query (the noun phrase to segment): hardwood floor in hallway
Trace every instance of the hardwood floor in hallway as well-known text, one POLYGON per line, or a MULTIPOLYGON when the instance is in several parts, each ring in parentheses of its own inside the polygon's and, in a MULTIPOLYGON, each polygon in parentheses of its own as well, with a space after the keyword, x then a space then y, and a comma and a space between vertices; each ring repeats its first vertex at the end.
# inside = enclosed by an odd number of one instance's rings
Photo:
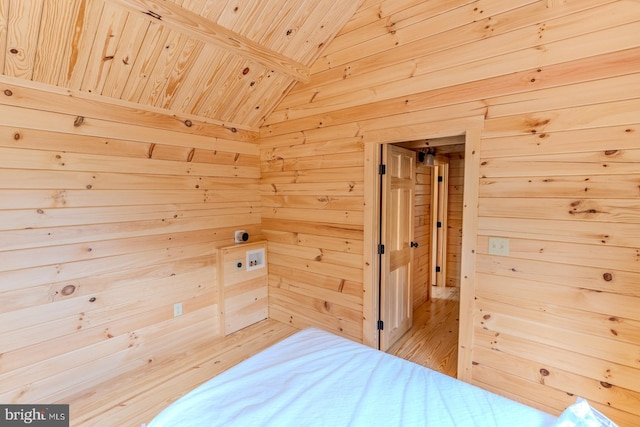
POLYGON ((459 298, 455 288, 438 289, 434 288, 433 297, 414 311, 413 327, 388 350, 389 353, 427 367, 453 377, 457 376, 457 356, 459 321, 459 298))

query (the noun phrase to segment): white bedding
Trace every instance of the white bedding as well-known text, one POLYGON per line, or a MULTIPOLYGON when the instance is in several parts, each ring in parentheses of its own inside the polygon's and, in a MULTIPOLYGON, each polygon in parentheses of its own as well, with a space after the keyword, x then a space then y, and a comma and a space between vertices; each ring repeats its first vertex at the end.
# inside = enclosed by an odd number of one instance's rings
POLYGON ((353 426, 551 426, 557 419, 550 415, 407 361, 315 328, 310 328, 299 332, 226 371, 193 390, 169 406, 154 418, 148 427, 177 426, 326 426, 330 427, 353 426))

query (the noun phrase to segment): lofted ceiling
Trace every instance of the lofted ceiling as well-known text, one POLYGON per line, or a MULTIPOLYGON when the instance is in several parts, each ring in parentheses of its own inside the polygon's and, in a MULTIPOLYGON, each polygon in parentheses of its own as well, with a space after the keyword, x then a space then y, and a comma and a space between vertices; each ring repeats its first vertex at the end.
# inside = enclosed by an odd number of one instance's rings
POLYGON ((0 69, 7 80, 33 82, 44 87, 59 87, 73 93, 98 95, 107 101, 243 129, 256 130, 294 84, 309 79, 309 68, 326 46, 355 12, 362 0, 12 0, 0 0, 0 69))

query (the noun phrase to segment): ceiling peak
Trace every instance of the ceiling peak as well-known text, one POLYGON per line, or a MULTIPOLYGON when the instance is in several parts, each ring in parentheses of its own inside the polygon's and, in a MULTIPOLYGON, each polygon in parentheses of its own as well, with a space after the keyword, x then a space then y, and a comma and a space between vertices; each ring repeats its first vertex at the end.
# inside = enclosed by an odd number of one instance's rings
POLYGON ((310 73, 308 67, 226 28, 172 2, 165 0, 106 0, 124 7, 132 11, 142 13, 151 21, 165 25, 186 35, 228 51, 251 61, 257 62, 273 70, 287 75, 298 81, 305 82, 309 80, 310 73))

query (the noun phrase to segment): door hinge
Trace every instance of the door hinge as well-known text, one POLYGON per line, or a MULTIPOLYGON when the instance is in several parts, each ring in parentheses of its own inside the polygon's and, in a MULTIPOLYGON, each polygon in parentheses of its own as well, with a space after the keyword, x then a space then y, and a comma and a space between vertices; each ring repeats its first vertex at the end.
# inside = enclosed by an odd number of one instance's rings
POLYGON ((442 228, 442 222, 438 221, 437 224, 437 228, 442 228))
POLYGON ((443 176, 438 176, 438 182, 443 182, 443 176))
POLYGON ((380 164, 379 167, 379 175, 385 175, 386 173, 386 165, 382 164, 380 164))
POLYGON ((378 253, 379 255, 383 255, 385 252, 385 246, 383 244, 379 244, 378 247, 378 253))
POLYGON ((440 266, 436 266, 436 272, 441 272, 441 267, 440 266))
POLYGON ((377 329, 379 330, 383 330, 384 328, 384 322, 382 320, 378 320, 377 325, 377 329))

